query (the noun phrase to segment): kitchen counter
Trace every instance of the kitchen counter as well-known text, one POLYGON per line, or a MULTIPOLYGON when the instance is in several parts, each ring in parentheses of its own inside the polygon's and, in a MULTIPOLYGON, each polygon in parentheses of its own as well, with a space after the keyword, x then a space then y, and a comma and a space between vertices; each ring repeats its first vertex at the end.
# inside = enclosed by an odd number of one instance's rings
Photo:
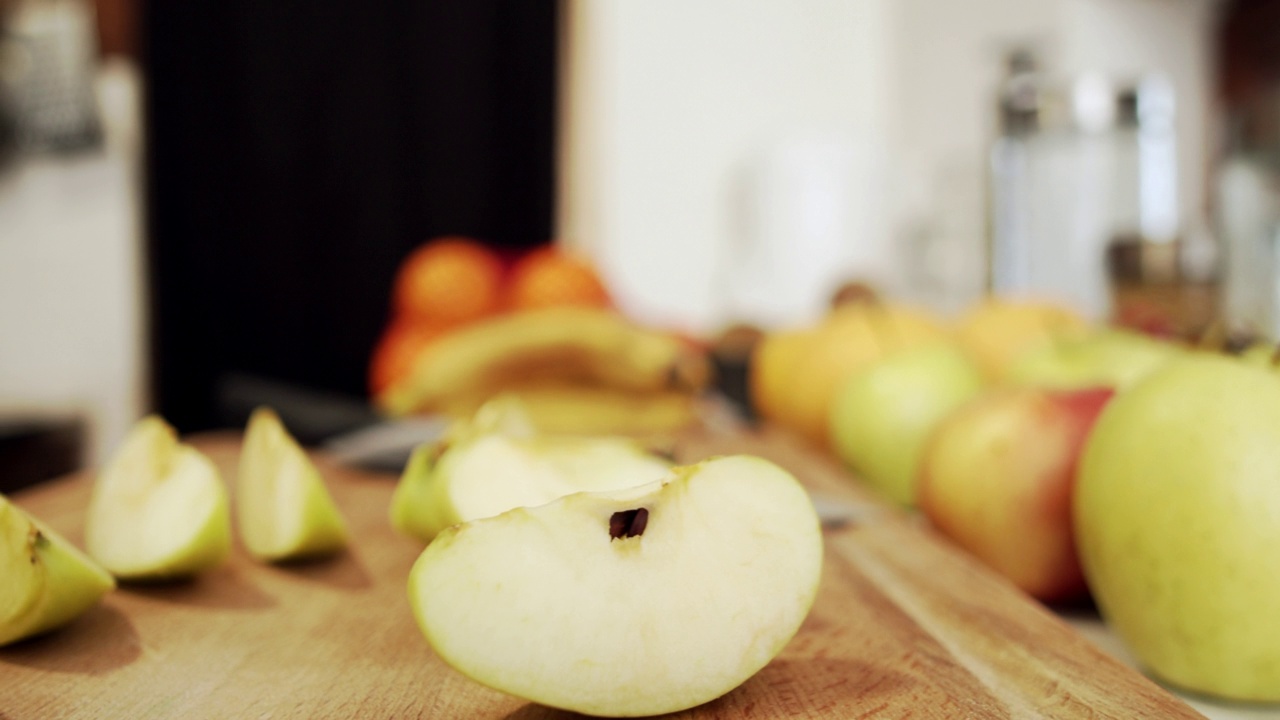
MULTIPOLYGON (((351 550, 327 561, 277 566, 254 563, 238 545, 228 563, 188 583, 124 586, 70 626, 53 634, 0 649, 0 717, 187 718, 259 717, 546 718, 570 716, 485 689, 448 668, 431 652, 412 620, 405 589, 406 576, 422 545, 394 534, 385 518, 395 478, 341 467, 322 455, 317 461, 354 534, 351 550)), ((702 718, 1000 717, 1125 718, 1199 718, 1194 710, 937 537, 920 522, 865 495, 835 466, 774 435, 688 433, 676 444, 681 461, 742 451, 765 455, 795 472, 816 496, 852 509, 852 521, 825 531, 824 575, 815 606, 797 636, 771 664, 729 695, 673 717, 702 718)), ((17 494, 15 500, 79 544, 91 479, 81 474, 17 494)), ((201 436, 195 442, 231 477, 239 452, 238 435, 201 436)))

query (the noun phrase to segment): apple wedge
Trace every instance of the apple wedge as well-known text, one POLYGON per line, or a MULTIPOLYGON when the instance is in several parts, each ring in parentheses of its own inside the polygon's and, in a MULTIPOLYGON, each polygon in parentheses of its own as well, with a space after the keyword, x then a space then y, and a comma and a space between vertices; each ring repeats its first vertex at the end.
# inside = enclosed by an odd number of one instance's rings
POLYGON ((445 529, 424 551, 409 574, 409 597, 417 621, 429 644, 446 663, 485 686, 552 707, 603 716, 639 716, 672 712, 700 705, 733 690, 770 662, 795 634, 812 606, 820 580, 823 547, 818 518, 805 490, 788 472, 760 458, 733 455, 674 470, 661 480, 638 487, 602 493, 577 493, 539 507, 523 508, 445 529))
POLYGON ((252 556, 267 561, 278 561, 334 554, 346 546, 348 539, 346 524, 314 464, 271 409, 263 407, 253 411, 248 424, 236 482, 235 505, 241 539, 252 556))
POLYGON ((110 574, 59 534, 47 527, 0 495, 0 587, 0 646, 56 629, 75 619, 115 587, 115 580, 110 574))
POLYGON ((193 575, 219 564, 229 555, 231 540, 229 503, 226 489, 215 465, 194 447, 180 443, 174 429, 156 415, 140 419, 98 477, 93 488, 86 520, 86 548, 89 554, 117 578, 131 580, 167 579, 193 575))
POLYGON ((499 432, 472 436, 460 441, 425 445, 415 449, 392 498, 391 522, 399 532, 429 542, 443 529, 460 522, 496 515, 512 508, 540 505, 575 492, 613 490, 652 482, 668 475, 670 464, 646 451, 639 443, 623 438, 523 437, 499 432))

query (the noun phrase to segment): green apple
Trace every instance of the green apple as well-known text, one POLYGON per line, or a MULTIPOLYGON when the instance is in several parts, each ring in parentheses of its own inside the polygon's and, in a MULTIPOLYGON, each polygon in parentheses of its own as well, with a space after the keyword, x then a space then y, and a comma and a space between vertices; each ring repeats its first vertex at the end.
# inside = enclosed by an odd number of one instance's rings
POLYGON ((917 470, 926 438, 937 423, 954 409, 979 394, 985 385, 982 373, 963 351, 949 344, 935 344, 891 355, 854 374, 843 384, 836 397, 830 422, 831 442, 838 456, 864 480, 898 503, 908 505, 915 503, 917 470))
POLYGON ((344 548, 349 537, 346 525, 315 466, 271 409, 259 408, 251 415, 246 432, 236 483, 235 505, 241 537, 249 553, 262 560, 275 561, 332 554, 344 548))
POLYGON ((412 454, 393 496, 390 515, 393 526, 402 533, 428 542, 445 528, 463 521, 492 516, 516 507, 540 505, 575 492, 625 488, 647 483, 666 475, 670 465, 630 439, 605 437, 589 438, 512 435, 500 432, 468 434, 462 439, 420 446, 412 454))
POLYGON ((86 549, 101 565, 118 578, 136 580, 187 577, 220 564, 229 555, 231 543, 230 513, 227 490, 214 463, 196 449, 180 442, 174 430, 158 416, 148 416, 137 423, 95 481, 86 518, 86 549))
POLYGON ((658 482, 612 492, 575 494, 539 507, 521 508, 447 529, 420 555, 409 576, 409 596, 419 627, 442 660, 483 685, 549 706, 599 716, 640 716, 674 712, 705 703, 734 689, 771 661, 794 635, 811 608, 819 584, 823 545, 818 519, 806 492, 791 474, 760 458, 732 455, 677 469, 658 482))
POLYGON ((1071 335, 1062 336, 1030 353, 1010 368, 1005 381, 1015 385, 1033 385, 1065 389, 1105 386, 1123 390, 1186 351, 1182 347, 1141 333, 1118 329, 1107 329, 1081 336, 1071 335))
POLYGON ((1240 700, 1280 702, 1280 381, 1275 374, 1226 357, 1199 352, 1170 364, 1115 399, 1101 416, 1085 448, 1075 498, 1075 524, 1085 573, 1104 618, 1135 654, 1156 675, 1173 684, 1199 692, 1240 700))
POLYGON ((983 395, 944 419, 931 436, 921 468, 918 505, 937 530, 1031 595, 1043 600, 1060 600, 1082 595, 1086 590, 1075 547, 1071 501, 1081 449, 1100 412, 1115 394, 1108 388, 1057 391, 1043 388, 1005 388, 983 395))
POLYGON ((0 495, 0 578, 5 579, 0 584, 0 646, 56 629, 72 621, 116 586, 112 576, 68 541, 0 495))

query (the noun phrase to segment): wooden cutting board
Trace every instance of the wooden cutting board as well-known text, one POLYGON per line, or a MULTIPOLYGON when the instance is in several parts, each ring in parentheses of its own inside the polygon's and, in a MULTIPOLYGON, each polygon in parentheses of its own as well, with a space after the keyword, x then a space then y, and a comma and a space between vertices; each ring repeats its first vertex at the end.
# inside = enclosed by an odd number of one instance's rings
MULTIPOLYGON (((0 720, 212 718, 504 718, 508 720, 572 717, 483 688, 444 665, 427 646, 413 622, 406 595, 406 576, 422 545, 394 534, 386 518, 395 477, 351 470, 316 458, 358 541, 348 553, 326 561, 280 567, 255 563, 238 546, 229 563, 189 583, 121 587, 75 623, 53 634, 0 649, 0 720)), ((875 501, 833 465, 776 435, 689 433, 678 444, 681 461, 742 451, 763 455, 793 470, 812 491, 856 507, 853 523, 827 530, 824 575, 815 607, 799 633, 778 658, 739 688, 720 699, 671 718, 1188 718, 1201 716, 1151 681, 1107 656, 1056 617, 939 539, 922 524, 875 501)), ((80 545, 91 477, 81 474, 18 494, 14 500, 80 545)), ((194 439, 232 479, 238 456, 239 437, 221 434, 194 439)))

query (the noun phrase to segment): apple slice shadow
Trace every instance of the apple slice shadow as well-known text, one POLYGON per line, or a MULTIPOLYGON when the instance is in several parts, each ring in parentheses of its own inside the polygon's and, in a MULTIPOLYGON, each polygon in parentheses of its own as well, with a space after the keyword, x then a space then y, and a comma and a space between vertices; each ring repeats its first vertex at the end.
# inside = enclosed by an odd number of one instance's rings
MULTIPOLYGON (((827 717, 853 717, 881 704, 877 697, 895 698, 903 696, 919 679, 863 661, 840 658, 779 659, 774 660, 741 685, 722 696, 696 707, 710 716, 753 716, 762 711, 768 716, 775 712, 788 717, 802 709, 827 717)), ((504 716, 502 720, 564 720, 595 717, 530 703, 504 716)), ((658 715, 650 718, 665 718, 673 715, 658 715)))
POLYGON ((132 624, 125 614, 108 603, 98 603, 78 618, 62 628, 0 648, 0 668, 7 664, 16 665, 56 673, 99 675, 108 673, 132 663, 141 653, 141 644, 132 624))
MULTIPOLYGON (((529 703, 517 710, 504 716, 501 720, 555 720, 588 719, 596 717, 557 709, 533 703, 529 703)), ((643 720, 642 717, 636 720, 643 720)))
POLYGON ((234 565, 225 564, 193 577, 139 581, 122 581, 118 590, 155 600, 199 607, 239 610, 259 610, 276 606, 275 599, 245 579, 245 573, 234 565))
POLYGON ((270 567, 286 573, 291 576, 342 590, 358 590, 367 589, 373 586, 372 578, 359 558, 347 548, 333 555, 288 560, 271 563, 270 567))
POLYGON ((1044 606, 1058 616, 1069 621, 1075 619, 1100 619, 1100 612, 1092 596, 1087 594, 1055 600, 1041 601, 1044 606))

